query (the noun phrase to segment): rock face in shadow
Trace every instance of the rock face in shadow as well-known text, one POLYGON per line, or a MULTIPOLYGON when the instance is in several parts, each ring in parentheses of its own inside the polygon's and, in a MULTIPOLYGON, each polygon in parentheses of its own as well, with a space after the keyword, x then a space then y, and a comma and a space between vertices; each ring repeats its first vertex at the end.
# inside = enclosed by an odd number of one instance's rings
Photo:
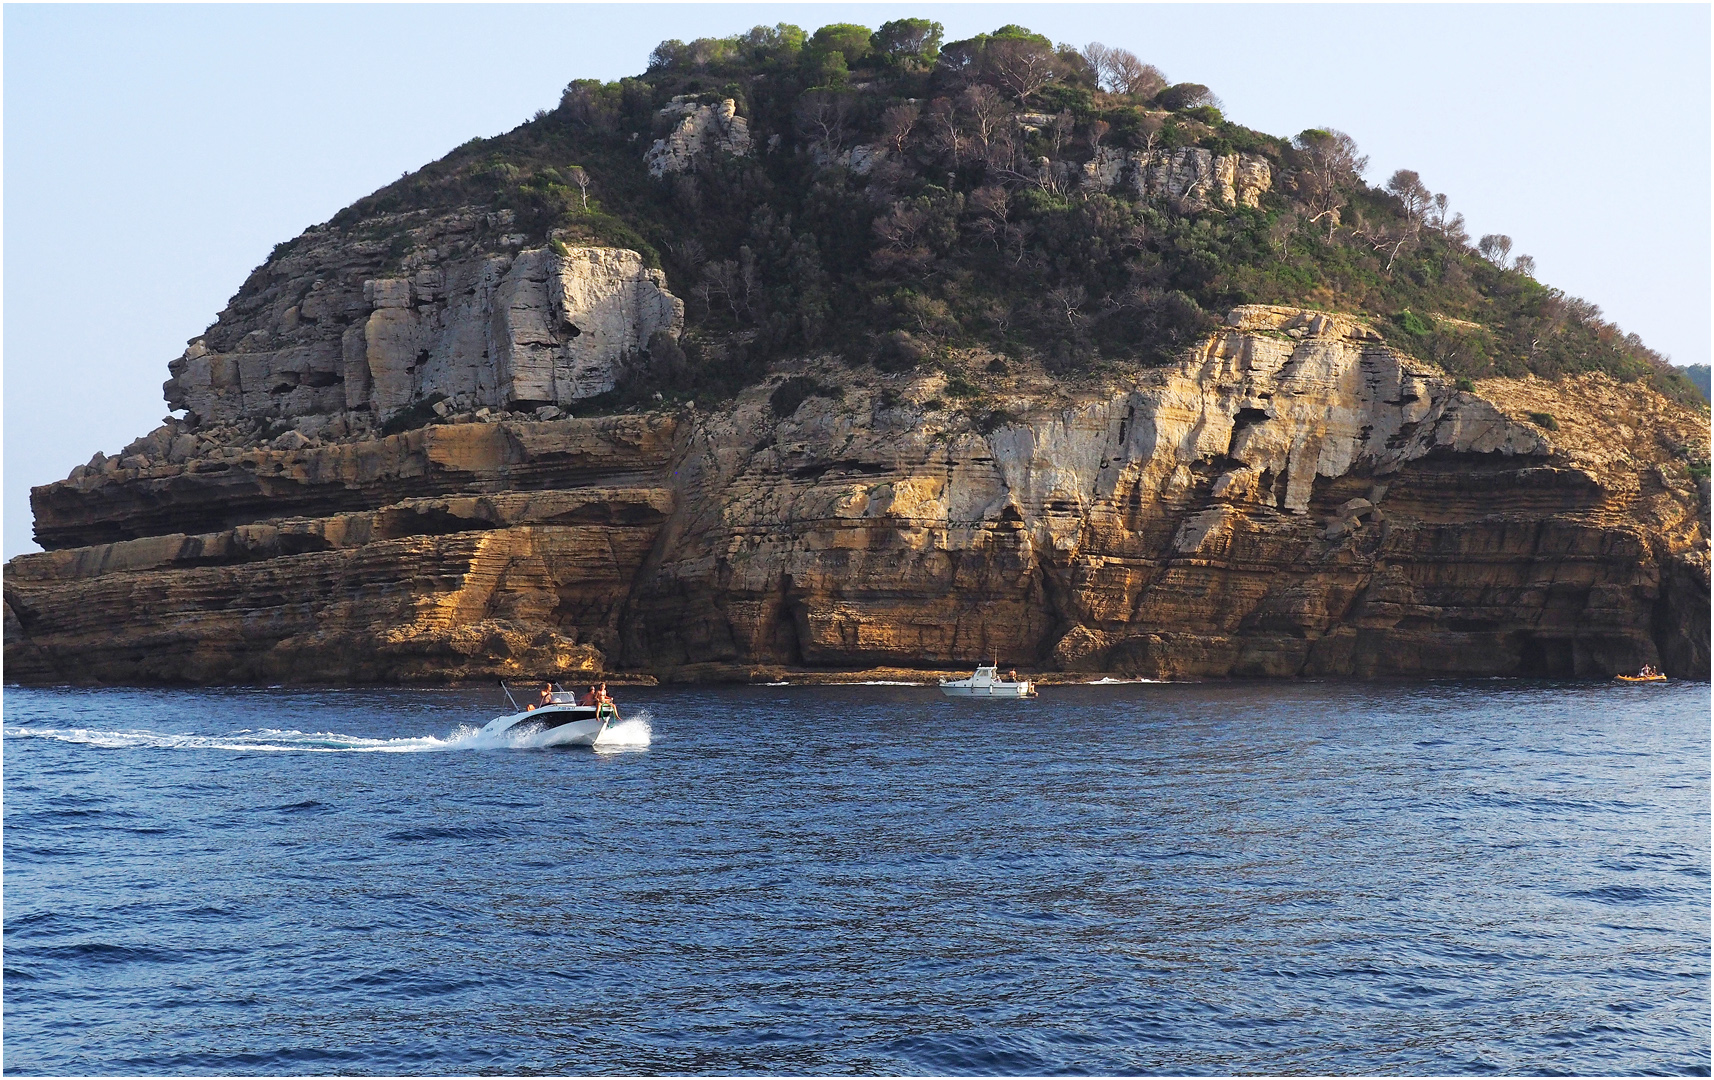
POLYGON ((1347 316, 1245 307, 1181 363, 1071 390, 1042 379, 999 377, 975 406, 947 408, 944 376, 859 374, 829 363, 791 370, 842 389, 775 416, 766 384, 720 408, 540 422, 519 413, 451 413, 444 422, 380 439, 367 432, 239 446, 168 432, 32 493, 44 553, 14 558, 5 575, 6 671, 13 681, 387 681, 635 670, 669 678, 739 678, 784 667, 956 666, 995 654, 1004 665, 1153 677, 1453 675, 1605 676, 1652 661, 1676 677, 1709 678, 1708 488, 1685 468, 1685 448, 1706 444, 1708 420, 1645 389, 1593 375, 1559 382, 1488 380, 1465 392, 1347 316))

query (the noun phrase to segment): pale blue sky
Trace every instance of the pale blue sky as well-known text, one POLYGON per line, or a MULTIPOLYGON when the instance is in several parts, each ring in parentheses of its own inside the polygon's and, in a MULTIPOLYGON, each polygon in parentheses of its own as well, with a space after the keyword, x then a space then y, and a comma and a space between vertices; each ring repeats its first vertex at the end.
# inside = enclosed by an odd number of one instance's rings
POLYGON ((1371 157, 1371 181, 1409 166, 1467 216, 1472 233, 1505 232, 1538 261, 1538 277, 1587 298, 1680 364, 1710 359, 1710 10, 1708 6, 1432 6, 921 5, 891 4, 172 7, 7 5, 4 15, 4 555, 31 550, 28 487, 60 478, 98 449, 110 453, 160 423, 166 364, 207 325, 272 246, 473 136, 498 135, 555 103, 570 78, 638 74, 658 40, 734 33, 757 23, 879 22, 909 14, 937 18, 954 38, 1016 21, 1064 42, 1127 46, 1177 80, 1209 84, 1235 121, 1283 136, 1317 125, 1347 130, 1371 157))

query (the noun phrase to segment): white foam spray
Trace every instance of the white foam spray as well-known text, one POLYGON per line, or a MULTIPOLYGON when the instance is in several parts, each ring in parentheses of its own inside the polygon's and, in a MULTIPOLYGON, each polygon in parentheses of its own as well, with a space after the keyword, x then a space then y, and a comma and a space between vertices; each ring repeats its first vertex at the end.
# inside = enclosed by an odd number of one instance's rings
POLYGON ((599 752, 633 750, 647 748, 652 740, 651 714, 646 710, 637 710, 632 716, 617 723, 609 725, 595 740, 593 748, 599 752))
MULTIPOLYGON (((568 733, 558 729, 535 729, 520 733, 489 733, 476 726, 462 725, 444 737, 424 736, 394 738, 371 738, 331 732, 308 732, 278 729, 248 729, 217 735, 168 733, 142 729, 117 731, 83 728, 55 728, 17 725, 2 729, 7 738, 41 738, 108 749, 214 750, 244 752, 312 752, 416 753, 467 750, 524 749, 553 746, 568 733)), ((640 749, 648 746, 652 736, 647 712, 640 712, 632 718, 607 728, 596 744, 598 749, 640 749)))
POLYGON ((867 680, 859 681, 824 683, 794 683, 787 681, 768 682, 759 685, 771 687, 800 686, 816 686, 827 687, 850 686, 904 686, 915 687, 931 685, 930 683, 921 681, 893 680, 867 680))

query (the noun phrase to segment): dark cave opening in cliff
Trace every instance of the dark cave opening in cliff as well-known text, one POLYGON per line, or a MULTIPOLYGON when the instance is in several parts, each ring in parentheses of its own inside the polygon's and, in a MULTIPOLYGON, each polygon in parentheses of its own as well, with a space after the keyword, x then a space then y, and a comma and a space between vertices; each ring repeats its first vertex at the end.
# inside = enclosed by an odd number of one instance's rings
POLYGON ((448 535, 461 532, 484 530, 494 527, 489 523, 457 516, 443 510, 428 508, 420 510, 400 509, 385 509, 376 513, 372 539, 378 541, 421 535, 448 535))
POLYGON ((1528 677, 1549 678, 1570 678, 1575 676, 1575 647, 1571 639, 1531 636, 1524 641, 1520 650, 1519 675, 1528 677))

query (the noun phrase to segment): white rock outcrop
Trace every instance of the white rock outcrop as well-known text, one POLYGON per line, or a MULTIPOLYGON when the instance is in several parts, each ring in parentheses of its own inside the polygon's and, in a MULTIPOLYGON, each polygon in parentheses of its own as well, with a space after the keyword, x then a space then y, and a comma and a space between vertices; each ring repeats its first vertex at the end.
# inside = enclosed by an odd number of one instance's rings
POLYGON ((876 166, 888 158, 889 150, 884 145, 874 144, 861 144, 852 148, 844 155, 846 166, 854 175, 865 176, 870 174, 876 166))
POLYGON ((737 115, 734 99, 725 99, 714 105, 696 103, 692 96, 682 95, 674 99, 657 114, 673 125, 667 135, 655 141, 644 155, 651 176, 657 177, 688 170, 698 155, 720 152, 741 156, 751 153, 752 145, 747 120, 737 115))
POLYGON ((1083 166, 1083 185, 1107 192, 1120 187, 1146 197, 1164 196, 1188 209, 1204 209, 1214 206, 1259 207, 1262 194, 1272 186, 1272 169, 1266 157, 1250 154, 1215 155, 1209 150, 1191 147, 1147 152, 1100 146, 1092 160, 1083 166))
POLYGON ((204 423, 260 417, 288 418, 362 411, 381 421, 416 401, 440 394, 460 408, 530 408, 562 404, 610 391, 628 364, 659 331, 676 338, 683 327, 683 303, 668 290, 663 272, 646 267, 637 251, 588 246, 557 251, 547 248, 437 259, 408 275, 339 282, 320 278, 307 287, 303 300, 275 319, 281 330, 255 329, 224 351, 200 337, 169 367, 172 375, 164 387, 169 406, 186 409, 204 423))
POLYGON ((1385 339, 1369 325, 1350 315, 1274 305, 1240 305, 1229 311, 1224 325, 1242 332, 1270 331, 1296 338, 1346 338, 1357 341, 1381 342, 1385 339))
MULTIPOLYGON (((999 478, 968 501, 991 503, 997 513, 1007 498, 1024 507, 1063 507, 1065 512, 1025 512, 1022 520, 1039 546, 1075 545, 1091 505, 1136 482, 1151 500, 1170 502, 1187 491, 1194 470, 1218 461, 1227 464, 1210 494, 1224 504, 1266 506, 1293 513, 1307 512, 1318 478, 1340 478, 1359 464, 1382 475, 1437 451, 1525 456, 1545 454, 1550 447, 1540 433, 1503 415, 1491 403, 1454 389, 1443 374, 1389 349, 1372 329, 1344 314, 1257 305, 1238 308, 1227 319, 1229 330, 1213 335, 1151 385, 1000 429, 987 437, 999 478), (1281 340, 1258 332, 1314 326, 1318 332, 1301 340, 1281 340)), ((1180 551, 1201 548, 1223 519, 1211 511, 1176 539, 1180 551)))

